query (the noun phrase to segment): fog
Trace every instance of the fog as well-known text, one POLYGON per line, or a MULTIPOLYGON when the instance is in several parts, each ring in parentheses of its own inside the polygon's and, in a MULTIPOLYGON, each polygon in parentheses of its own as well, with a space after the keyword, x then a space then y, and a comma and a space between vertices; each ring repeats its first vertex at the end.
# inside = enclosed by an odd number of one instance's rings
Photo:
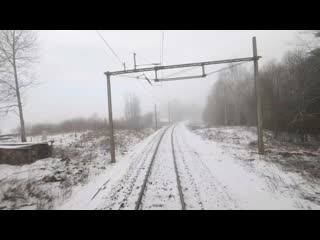
MULTIPOLYGON (((107 97, 105 71, 123 70, 122 66, 95 31, 51 31, 39 31, 39 58, 33 69, 38 84, 27 92, 24 98, 24 108, 25 120, 27 125, 45 122, 52 123, 79 116, 88 117, 95 113, 100 117, 107 118, 107 97)), ((258 46, 258 53, 261 57, 260 66, 274 59, 278 61, 296 40, 297 31, 189 31, 179 31, 165 30, 164 35, 163 65, 175 64, 253 56, 251 38, 256 35, 258 46)), ((166 114, 166 105, 169 101, 176 100, 186 104, 195 104, 202 108, 207 99, 208 92, 217 77, 213 75, 207 78, 172 82, 164 82, 152 86, 145 80, 139 80, 122 77, 111 77, 113 109, 114 118, 121 118, 124 114, 124 105, 125 95, 129 93, 137 95, 140 99, 143 113, 153 111, 155 103, 160 107, 160 117, 166 114)), ((160 61, 161 48, 160 43, 161 36, 160 31, 116 31, 100 30, 101 34, 129 69, 133 68, 133 52, 137 52, 137 64, 156 63, 160 61)), ((18 126, 19 120, 15 114, 10 114, 4 118, 0 119, 1 130, 8 130, 18 126)), ((225 65, 207 66, 207 72, 225 67, 225 65)), ((201 74, 201 69, 199 68, 184 74, 188 75, 201 74)), ((164 71, 163 76, 168 75, 179 70, 164 71)), ((146 73, 150 78, 154 78, 154 73, 146 73)), ((253 63, 247 63, 248 69, 253 63)))
POLYGON ((187 31, 156 30, 152 31, 56 31, 0 30, 0 210, 47 210, 51 209, 98 210, 205 210, 296 209, 304 210, 320 209, 320 161, 320 71, 320 30, 272 31, 187 31), (113 122, 107 122, 111 104, 110 91, 112 92, 113 122), (225 64, 208 65, 208 61, 229 62, 225 64), (149 73, 141 66, 148 66, 149 73))

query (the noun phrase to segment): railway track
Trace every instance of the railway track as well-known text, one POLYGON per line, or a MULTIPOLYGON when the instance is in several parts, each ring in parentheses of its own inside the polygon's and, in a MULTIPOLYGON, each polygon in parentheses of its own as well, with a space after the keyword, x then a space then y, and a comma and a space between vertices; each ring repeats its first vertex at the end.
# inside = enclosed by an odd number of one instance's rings
POLYGON ((155 135, 139 155, 135 153, 130 156, 130 158, 135 158, 134 162, 131 164, 127 173, 118 185, 113 188, 109 197, 109 201, 106 199, 109 203, 101 209, 121 209, 125 208, 130 197, 134 191, 138 181, 139 175, 143 174, 144 167, 147 163, 148 156, 152 153, 155 146, 159 140, 164 133, 168 129, 164 129, 159 131, 159 133, 155 135))
MULTIPOLYGON (((174 134, 174 154, 176 155, 176 159, 177 165, 177 167, 178 165, 180 170, 183 169, 183 175, 182 173, 180 182, 182 182, 182 186, 186 187, 183 192, 184 198, 184 202, 186 206, 186 208, 191 209, 199 209, 203 210, 204 208, 200 190, 199 187, 199 183, 196 179, 193 172, 194 168, 193 167, 189 165, 190 160, 187 160, 185 155, 186 151, 183 151, 181 147, 181 142, 180 144, 179 139, 176 134, 174 134)), ((177 131, 179 127, 174 129, 175 132, 177 131)))
POLYGON ((135 210, 140 210, 142 205, 143 198, 145 194, 146 190, 148 186, 148 182, 154 166, 158 152, 160 146, 165 135, 168 131, 170 128, 171 130, 171 146, 172 152, 171 150, 172 155, 175 177, 177 185, 177 187, 181 208, 181 210, 185 210, 186 208, 184 200, 183 192, 182 190, 180 178, 176 161, 176 156, 174 142, 174 136, 173 138, 174 133, 175 125, 172 125, 167 128, 162 134, 158 142, 154 152, 151 159, 146 175, 145 175, 143 183, 139 193, 138 198, 135 205, 135 210))
MULTIPOLYGON (((160 130, 151 140, 142 151, 131 156, 132 162, 129 167, 127 172, 121 180, 112 188, 108 192, 102 199, 101 204, 95 209, 132 209, 136 210, 149 209, 177 209, 186 210, 185 196, 183 190, 184 188, 187 192, 185 193, 190 195, 188 188, 190 184, 185 175, 184 165, 181 165, 181 151, 175 135, 175 131, 176 125, 174 124, 160 130)), ((95 196, 102 191, 98 191, 95 196)), ((190 196, 187 197, 189 202, 190 196)), ((104 186, 101 190, 105 189, 104 186)))
POLYGON ((171 134, 171 141, 172 153, 174 162, 174 166, 176 175, 177 183, 181 205, 182 210, 185 210, 186 208, 185 204, 184 197, 182 190, 180 178, 177 165, 175 149, 174 144, 174 132, 176 125, 174 125, 171 134))

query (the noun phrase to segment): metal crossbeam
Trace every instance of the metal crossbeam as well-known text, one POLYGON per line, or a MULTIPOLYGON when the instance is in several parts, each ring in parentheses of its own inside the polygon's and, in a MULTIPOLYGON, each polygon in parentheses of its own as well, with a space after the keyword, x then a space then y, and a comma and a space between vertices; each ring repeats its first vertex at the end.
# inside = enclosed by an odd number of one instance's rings
POLYGON ((189 67, 202 66, 218 64, 233 63, 238 62, 242 62, 258 60, 262 56, 259 56, 255 57, 249 57, 243 58, 229 59, 214 61, 200 62, 194 63, 180 64, 163 66, 159 66, 144 68, 135 69, 119 71, 107 72, 104 73, 109 76, 114 75, 119 75, 133 73, 144 72, 153 71, 158 72, 156 71, 162 70, 180 68, 185 68, 189 67))
POLYGON ((188 76, 180 77, 171 78, 155 79, 151 79, 156 82, 172 81, 181 80, 192 79, 203 78, 207 76, 205 75, 196 75, 192 76, 188 76))

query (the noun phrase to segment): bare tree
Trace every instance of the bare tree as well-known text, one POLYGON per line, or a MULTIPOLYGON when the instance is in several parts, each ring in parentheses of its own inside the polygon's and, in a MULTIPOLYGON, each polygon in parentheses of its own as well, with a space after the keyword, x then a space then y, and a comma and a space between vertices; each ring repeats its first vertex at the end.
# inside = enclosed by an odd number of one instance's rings
POLYGON ((125 97, 125 119, 128 127, 138 128, 140 125, 141 116, 140 101, 138 97, 134 95, 128 95, 128 93, 125 97))
POLYGON ((20 118, 21 141, 26 142, 25 124, 23 114, 22 91, 33 84, 33 80, 30 78, 29 73, 30 66, 36 59, 37 36, 34 31, 18 30, 0 30, 0 88, 1 86, 0 97, 1 102, 0 109, 1 113, 7 113, 11 111, 15 112, 20 118), (14 110, 18 107, 18 113, 14 110))

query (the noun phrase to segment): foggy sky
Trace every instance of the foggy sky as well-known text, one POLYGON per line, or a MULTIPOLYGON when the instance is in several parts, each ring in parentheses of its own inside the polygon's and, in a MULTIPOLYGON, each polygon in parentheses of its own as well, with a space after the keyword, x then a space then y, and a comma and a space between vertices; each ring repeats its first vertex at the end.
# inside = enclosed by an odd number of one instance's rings
MULTIPOLYGON (((34 88, 29 90, 26 96, 24 112, 26 124, 45 122, 52 123, 79 116, 88 117, 94 113, 98 113, 99 117, 107 117, 107 104, 106 81, 104 72, 109 71, 122 70, 122 66, 107 47, 95 31, 39 31, 39 62, 35 65, 33 70, 36 74, 36 79, 39 84, 34 88)), ((164 64, 175 64, 233 58, 248 57, 252 56, 252 47, 251 38, 257 36, 258 54, 263 57, 259 62, 260 66, 273 59, 280 60, 284 53, 292 48, 292 44, 298 31, 243 31, 231 31, 165 31, 164 42, 164 64)), ((186 103, 194 103, 204 106, 209 90, 218 75, 213 75, 205 79, 198 79, 163 83, 159 86, 152 87, 144 80, 139 80, 116 77, 111 77, 114 118, 123 117, 125 93, 133 93, 140 97, 143 112, 153 111, 154 104, 166 104, 168 100, 177 99, 186 103)), ((160 31, 107 31, 99 31, 119 56, 126 63, 127 69, 133 68, 133 51, 136 51, 138 64, 148 63, 145 59, 152 62, 160 62, 160 31)), ((2 131, 18 126, 18 116, 10 115, 4 119, 0 119, 0 127, 2 131)), ((210 71, 224 67, 227 65, 217 65, 206 68, 210 71)), ((201 74, 201 68, 185 74, 201 74)), ((163 76, 180 70, 176 69, 172 71, 163 72, 163 76)), ((154 74, 150 72, 148 76, 153 78, 154 74)))

